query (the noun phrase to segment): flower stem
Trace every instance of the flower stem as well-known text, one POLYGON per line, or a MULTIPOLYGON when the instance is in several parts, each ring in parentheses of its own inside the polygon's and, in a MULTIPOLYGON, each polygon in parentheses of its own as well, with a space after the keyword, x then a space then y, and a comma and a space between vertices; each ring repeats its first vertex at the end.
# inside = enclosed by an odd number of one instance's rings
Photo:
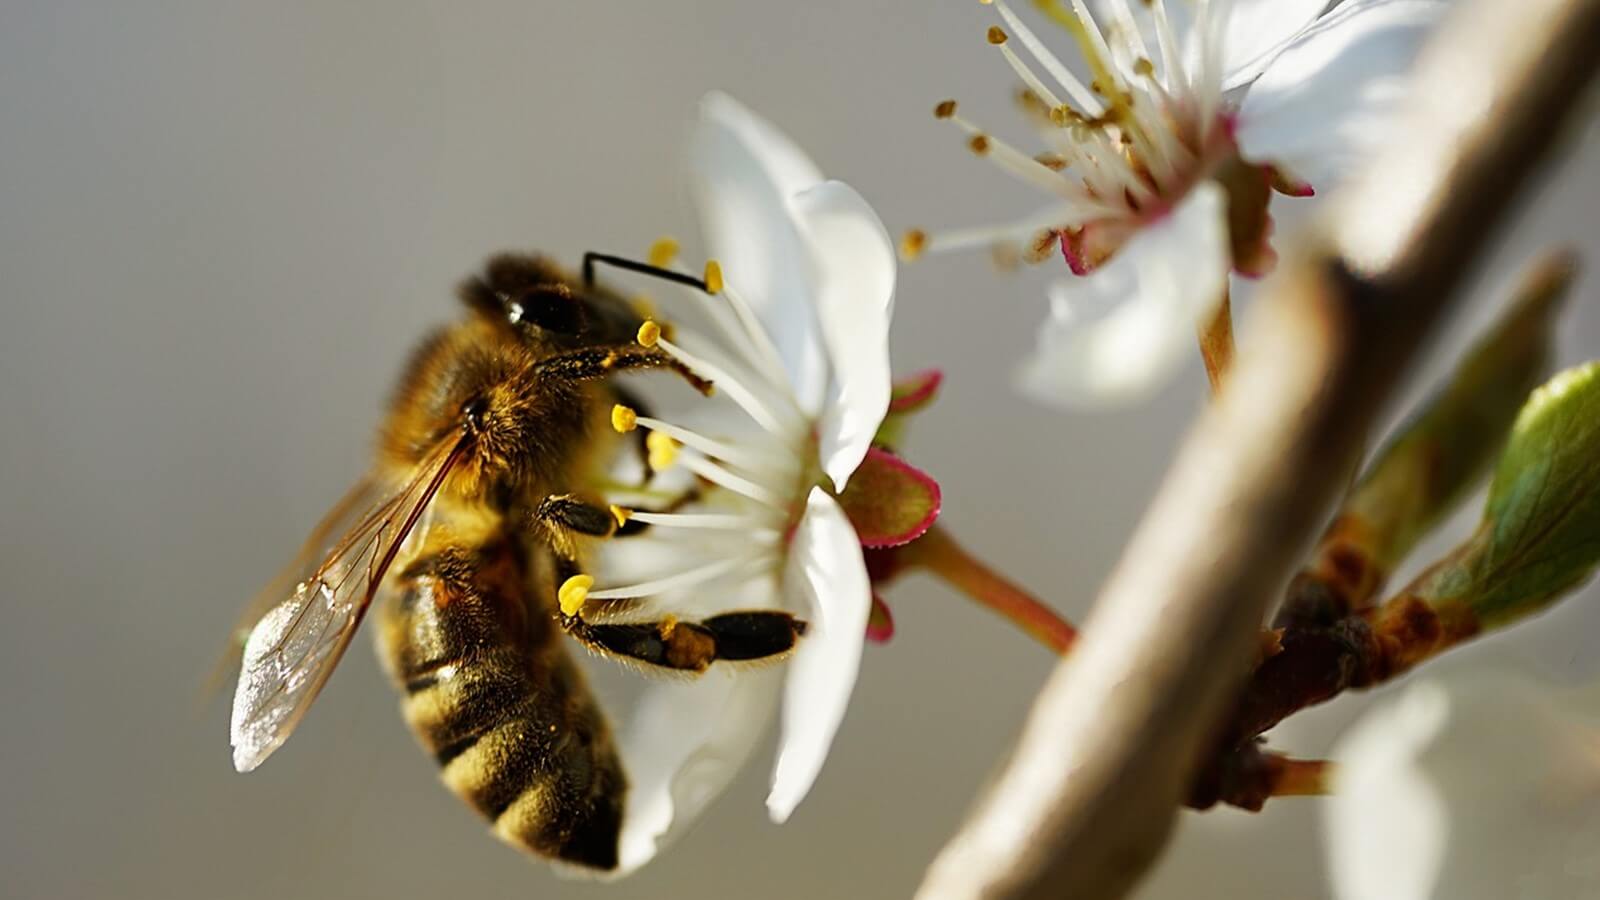
POLYGON ((1235 350, 1231 311, 1231 300, 1228 288, 1224 285, 1222 297, 1215 313, 1199 331, 1199 343, 1213 395, 1219 390, 1226 373, 1232 366, 1235 350))
POLYGON ((903 563, 921 566, 959 590, 977 603, 1004 617, 1031 637, 1058 654, 1066 653, 1077 637, 1076 629, 1047 606, 1017 585, 1003 577, 966 551, 946 530, 936 524, 921 537, 903 548, 903 563))
POLYGON ((1308 760, 1277 756, 1273 761, 1274 776, 1271 788, 1271 796, 1321 796, 1331 793, 1330 783, 1334 765, 1327 760, 1308 760))
POLYGON ((1327 761, 1298 759, 1264 749, 1258 741, 1250 740, 1218 753, 1198 772, 1185 802, 1190 808, 1205 810, 1219 803, 1251 811, 1260 811, 1271 797, 1325 795, 1329 793, 1333 764, 1327 761))

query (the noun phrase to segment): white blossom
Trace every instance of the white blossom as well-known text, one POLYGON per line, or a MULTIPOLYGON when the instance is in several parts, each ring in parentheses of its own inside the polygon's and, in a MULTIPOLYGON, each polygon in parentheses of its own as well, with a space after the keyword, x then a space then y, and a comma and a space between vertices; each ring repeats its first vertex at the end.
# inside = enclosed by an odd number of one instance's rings
POLYGON ((723 94, 704 99, 689 153, 695 198, 714 265, 707 268, 714 295, 685 290, 716 327, 715 338, 679 326, 655 339, 656 344, 714 383, 720 397, 673 423, 620 409, 625 425, 650 429, 655 467, 693 474, 704 487, 692 503, 669 512, 632 512, 651 527, 645 534, 608 542, 599 570, 608 582, 587 594, 591 599, 638 598, 645 606, 702 616, 732 609, 785 609, 807 622, 806 632, 787 663, 758 670, 714 665, 694 682, 652 684, 621 739, 630 788, 620 849, 622 870, 636 869, 679 833, 726 786, 781 708, 779 749, 767 805, 773 820, 784 821, 811 789, 843 717, 859 668, 872 594, 859 539, 835 497, 862 462, 889 407, 888 329, 895 276, 894 247, 877 215, 850 186, 824 179, 813 163, 775 127, 723 94))
POLYGON ((1600 690, 1540 683, 1502 673, 1481 673, 1471 678, 1456 677, 1419 681, 1364 716, 1335 747, 1338 776, 1324 808, 1327 855, 1339 900, 1494 900, 1600 896, 1600 860, 1593 851, 1600 843, 1600 690))
POLYGON ((1050 311, 1035 353, 1018 371, 1020 386, 1036 398, 1063 406, 1122 401, 1145 394, 1163 381, 1194 344, 1195 332, 1214 316, 1229 286, 1229 272, 1259 276, 1274 264, 1268 206, 1273 191, 1302 197, 1327 190, 1380 143, 1395 139, 1393 120, 1416 50, 1447 5, 1441 0, 1349 0, 1325 12, 1326 0, 1199 0, 1191 5, 1180 0, 1098 0, 1094 15, 1083 0, 1046 0, 1037 4, 1073 37, 1091 78, 1080 79, 1003 0, 993 0, 999 20, 989 39, 1025 85, 1024 102, 1045 141, 1045 152, 1031 156, 969 121, 949 100, 935 112, 967 131, 971 148, 1006 172, 1049 195, 1049 204, 1010 223, 929 234, 913 230, 902 247, 909 256, 982 245, 1037 264, 1060 252, 1072 273, 1051 285, 1050 311))

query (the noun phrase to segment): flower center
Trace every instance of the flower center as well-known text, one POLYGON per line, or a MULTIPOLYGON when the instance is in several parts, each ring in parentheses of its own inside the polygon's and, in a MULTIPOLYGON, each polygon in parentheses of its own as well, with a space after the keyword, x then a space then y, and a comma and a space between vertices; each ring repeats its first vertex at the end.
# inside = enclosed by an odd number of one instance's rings
POLYGON ((1200 180, 1218 177, 1230 195, 1230 221, 1241 226, 1235 237, 1241 273, 1252 274, 1271 263, 1263 247, 1268 224, 1265 208, 1272 172, 1241 162, 1233 136, 1233 120, 1221 96, 1220 25, 1227 11, 1199 17, 1199 59, 1185 66, 1163 0, 1144 1, 1143 28, 1126 0, 1104 2, 1107 26, 1103 31, 1081 0, 1035 0, 1036 7, 1071 35, 1093 78, 1085 85, 1002 0, 988 0, 1003 22, 988 29, 988 39, 1022 82, 1018 102, 1045 142, 1047 150, 1031 157, 959 115, 953 99, 938 104, 935 117, 954 123, 968 135, 968 147, 1009 174, 1052 195, 1057 202, 1039 214, 1016 223, 933 235, 913 230, 901 244, 904 256, 974 245, 1019 249, 1015 257, 1030 263, 1043 262, 1057 246, 1074 274, 1086 274, 1107 260, 1141 228, 1166 216, 1200 180), (1013 36, 1032 60, 1013 50, 1013 36))
MULTIPOLYGON (((704 279, 707 291, 690 290, 723 339, 720 343, 689 331, 680 334, 647 320, 636 338, 642 346, 657 348, 713 384, 739 414, 706 430, 643 415, 628 406, 614 406, 611 423, 617 432, 647 431, 648 467, 656 474, 678 467, 694 475, 694 483, 659 510, 613 506, 619 523, 636 522, 658 531, 663 539, 692 530, 698 539, 662 574, 586 592, 590 600, 637 600, 727 581, 739 582, 765 571, 776 571, 812 487, 823 479, 813 424, 798 406, 779 353, 750 305, 724 279, 717 262, 708 262, 704 279)), ((651 263, 677 271, 674 245, 660 243, 651 253, 651 263)))

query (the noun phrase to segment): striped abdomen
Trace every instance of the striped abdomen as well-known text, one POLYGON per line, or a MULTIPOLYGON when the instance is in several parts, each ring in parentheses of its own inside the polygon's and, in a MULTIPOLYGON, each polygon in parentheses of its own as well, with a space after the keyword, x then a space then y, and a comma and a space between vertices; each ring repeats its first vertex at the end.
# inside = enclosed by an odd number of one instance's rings
POLYGON ((626 784, 606 721, 540 603, 529 602, 527 566, 516 547, 504 542, 489 547, 429 549, 402 573, 396 595, 384 610, 378 641, 387 666, 404 693, 403 710, 408 723, 439 762, 445 783, 489 820, 500 839, 542 855, 598 869, 615 869, 626 784))

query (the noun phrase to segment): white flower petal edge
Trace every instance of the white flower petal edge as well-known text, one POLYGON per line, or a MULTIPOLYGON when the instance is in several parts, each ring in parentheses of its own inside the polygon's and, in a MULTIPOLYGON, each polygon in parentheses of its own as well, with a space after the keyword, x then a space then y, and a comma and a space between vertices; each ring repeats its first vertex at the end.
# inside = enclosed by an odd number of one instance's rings
POLYGON ((1335 751, 1338 766, 1335 793, 1325 801, 1326 850, 1340 899, 1389 897, 1398 900, 1427 897, 1442 860, 1448 824, 1443 799, 1416 765, 1417 759, 1442 732, 1450 715, 1448 695, 1436 685, 1421 684, 1409 689, 1397 703, 1368 714, 1335 751))
POLYGON ((821 333, 833 375, 818 434, 820 463, 838 490, 843 490, 851 473, 860 465, 887 411, 892 387, 888 345, 896 271, 895 248, 882 222, 864 199, 849 186, 833 180, 796 195, 795 209, 800 228, 810 244, 818 274, 816 307, 821 333))
POLYGON ((819 185, 824 178, 811 160, 780 130, 724 93, 712 92, 701 101, 700 118, 691 136, 689 153, 692 191, 711 257, 717 259, 754 308, 779 350, 804 411, 812 414, 820 408, 827 385, 827 371, 812 305, 818 275, 792 209, 794 195, 819 185))
POLYGON ((1499 900, 1510 897, 1596 896, 1600 891, 1600 864, 1592 850, 1600 841, 1600 691, 1541 684, 1502 673, 1481 673, 1421 681, 1363 717, 1337 745, 1333 755, 1339 766, 1334 793, 1323 806, 1326 844, 1335 891, 1340 900, 1499 900))
POLYGON ((1425 39, 1449 6, 1441 0, 1369 0, 1339 7, 1282 50, 1250 88, 1240 105, 1237 138, 1242 156, 1254 162, 1270 162, 1323 191, 1349 174, 1350 169, 1383 140, 1395 138, 1393 123, 1406 92, 1409 71, 1425 39))
POLYGON ((1037 349, 1018 371, 1018 387, 1042 402, 1069 407, 1119 404, 1148 393, 1191 353, 1198 325, 1214 312, 1226 286, 1230 264, 1224 191, 1214 182, 1206 182, 1195 187, 1174 212, 1165 219, 1140 231, 1111 261, 1088 276, 1060 280, 1051 287, 1051 314, 1041 333, 1037 349))
POLYGON ((1279 53, 1316 20, 1328 5, 1327 0, 1234 0, 1230 3, 1213 0, 1208 5, 1209 14, 1227 16, 1221 50, 1224 90, 1230 90, 1253 81, 1279 53))
POLYGON ((659 849, 680 835, 709 803, 721 793, 750 756, 766 730, 776 704, 782 678, 780 670, 735 672, 712 670, 694 682, 653 684, 640 700, 628 730, 620 737, 621 752, 630 781, 619 846, 619 875, 626 875, 652 859, 659 849))
POLYGON ((785 822, 812 787, 844 716, 858 674, 871 604, 870 583, 857 535, 839 505, 823 489, 813 487, 793 541, 784 580, 786 597, 805 596, 810 608, 807 633, 788 665, 779 749, 766 805, 774 822, 785 822))

